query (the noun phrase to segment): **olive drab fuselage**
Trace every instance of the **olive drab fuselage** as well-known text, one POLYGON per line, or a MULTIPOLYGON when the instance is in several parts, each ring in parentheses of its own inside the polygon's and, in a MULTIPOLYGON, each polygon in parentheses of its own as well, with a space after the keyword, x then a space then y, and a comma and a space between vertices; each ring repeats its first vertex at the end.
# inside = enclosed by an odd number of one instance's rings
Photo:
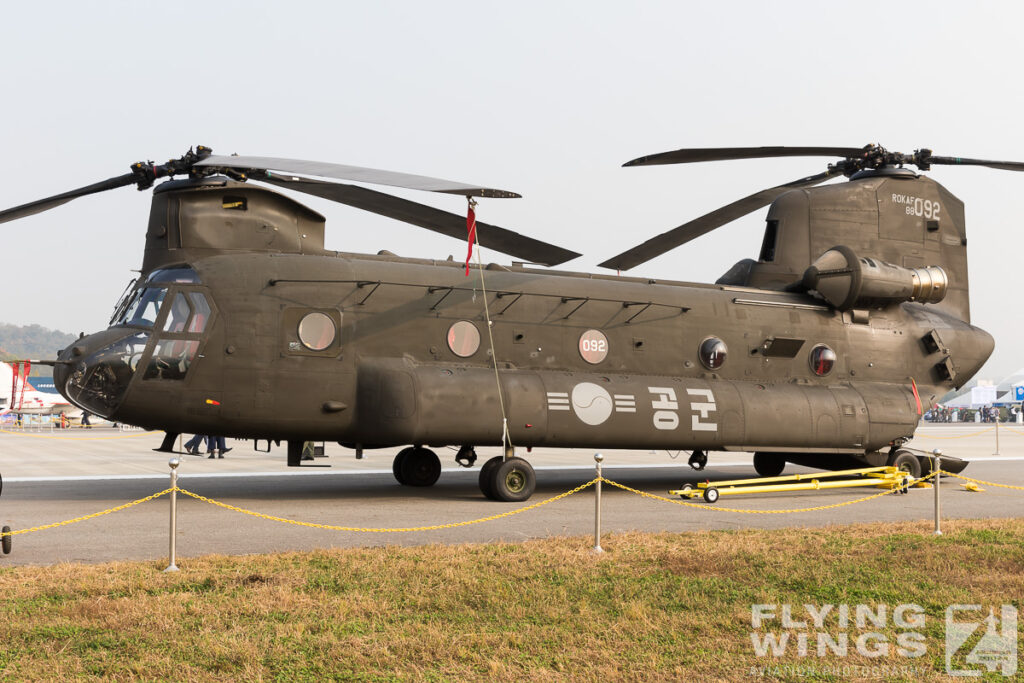
POLYGON ((276 440, 328 440, 363 448, 402 445, 502 445, 505 423, 513 446, 734 450, 829 456, 870 454, 911 437, 924 409, 977 372, 994 348, 990 335, 969 324, 965 232, 961 202, 925 177, 881 174, 834 186, 789 192, 773 204, 759 261, 740 262, 715 286, 488 264, 465 275, 462 263, 324 251, 324 218, 274 191, 217 178, 165 183, 154 195, 142 275, 108 330, 79 340, 60 353, 55 382, 71 401, 110 419, 160 430, 276 440), (838 245, 864 262, 860 270, 822 266, 816 277, 853 277, 832 300, 797 287, 811 264, 838 245), (928 266, 940 267, 949 283, 932 304, 908 299, 892 278, 915 282, 928 266), (872 284, 871 278, 881 262, 891 267, 872 284))

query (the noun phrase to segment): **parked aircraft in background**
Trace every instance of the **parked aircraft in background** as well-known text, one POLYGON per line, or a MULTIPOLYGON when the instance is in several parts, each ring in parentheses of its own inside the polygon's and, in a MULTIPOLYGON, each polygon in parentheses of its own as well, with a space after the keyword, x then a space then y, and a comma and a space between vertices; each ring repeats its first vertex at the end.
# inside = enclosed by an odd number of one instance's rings
POLYGON ((37 379, 52 388, 54 381, 50 378, 41 378, 29 379, 24 376, 23 365, 4 362, 0 362, 0 415, 11 413, 38 415, 58 415, 62 413, 69 417, 78 417, 82 411, 68 402, 59 392, 42 390, 33 385, 37 379))

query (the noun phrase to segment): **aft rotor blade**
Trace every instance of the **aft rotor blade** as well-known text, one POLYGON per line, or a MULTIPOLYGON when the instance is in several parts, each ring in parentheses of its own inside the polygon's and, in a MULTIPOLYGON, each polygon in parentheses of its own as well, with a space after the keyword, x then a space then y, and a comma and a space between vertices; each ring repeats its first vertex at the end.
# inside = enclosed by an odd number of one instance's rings
POLYGON ((0 223, 8 222, 39 213, 56 207, 80 197, 133 184, 138 181, 138 175, 129 173, 63 193, 8 209, 0 211, 0 223))
POLYGON ((799 147, 765 146, 764 147, 700 148, 687 148, 644 156, 627 162, 623 166, 634 166, 657 165, 725 160, 780 157, 815 156, 851 158, 858 158, 865 152, 865 148, 839 147, 799 147))
POLYGON ((680 226, 654 237, 639 245, 599 264, 600 267, 622 270, 627 270, 648 261, 751 212, 767 205, 786 192, 795 189, 816 185, 838 174, 839 171, 832 170, 761 191, 722 207, 680 226))
POLYGON ((982 160, 957 157, 929 156, 925 161, 930 164, 945 165, 970 165, 983 166, 1002 170, 1019 171, 1024 171, 1024 162, 982 160))
POLYGON ((353 166, 313 161, 250 156, 210 156, 194 164, 201 167, 228 168, 243 171, 275 171, 310 176, 324 177, 427 191, 476 197, 507 198, 520 198, 519 194, 513 192, 424 176, 353 166))
MULTIPOLYGON (((463 241, 467 239, 466 217, 384 193, 353 185, 306 179, 289 179, 275 175, 261 180, 278 186, 310 194, 419 226, 463 241)), ((580 256, 578 253, 528 237, 500 227, 477 221, 477 232, 480 244, 484 247, 535 263, 553 266, 580 256)))

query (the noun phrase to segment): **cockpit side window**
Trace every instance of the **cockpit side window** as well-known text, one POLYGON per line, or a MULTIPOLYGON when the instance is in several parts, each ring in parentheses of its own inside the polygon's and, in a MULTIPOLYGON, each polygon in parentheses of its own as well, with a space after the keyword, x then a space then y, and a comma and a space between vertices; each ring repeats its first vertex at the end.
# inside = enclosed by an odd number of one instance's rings
POLYGON ((205 296, 200 292, 190 292, 189 296, 193 305, 195 313, 189 326, 188 332, 193 333, 202 333, 210 317, 211 310, 205 296))
POLYGON ((199 354, 203 334, 210 330, 213 313, 213 305, 207 294, 192 287, 186 285, 172 288, 163 307, 160 332, 148 358, 143 376, 143 380, 185 380, 190 368, 195 360, 203 356, 199 354))
POLYGON ((182 292, 177 292, 174 297, 163 327, 164 332, 180 333, 185 331, 191 312, 191 308, 185 296, 182 292))

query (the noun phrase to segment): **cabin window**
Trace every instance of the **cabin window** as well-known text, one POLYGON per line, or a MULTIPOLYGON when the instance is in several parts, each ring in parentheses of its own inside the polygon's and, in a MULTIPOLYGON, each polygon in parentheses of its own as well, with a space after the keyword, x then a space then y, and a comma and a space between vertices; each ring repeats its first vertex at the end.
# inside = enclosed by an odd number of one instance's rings
POLYGON ((774 219, 770 219, 766 221, 766 226, 759 258, 760 262, 773 262, 775 258, 776 245, 778 229, 778 220, 774 219))
POLYGON ((605 360, 608 354, 609 348, 609 344, 605 335, 601 331, 594 329, 585 331, 580 337, 579 342, 579 351, 582 358, 587 362, 591 364, 598 364, 605 360))
POLYGON ((721 339, 714 337, 703 340, 699 348, 699 356, 702 364, 707 368, 713 370, 720 368, 724 363, 728 353, 726 344, 721 339))
POLYGON ((312 312, 302 318, 298 326, 298 338, 307 349, 314 351, 322 351, 330 347, 334 342, 337 332, 334 322, 328 315, 320 312, 312 312))
POLYGON ((479 348, 481 339, 479 330, 472 322, 463 320, 452 324, 448 331, 447 338, 447 342, 450 349, 454 354, 460 357, 469 357, 475 354, 479 348))
POLYGON ((812 349, 809 359, 812 370, 817 376, 823 377, 829 374, 832 370, 837 360, 836 353, 829 347, 823 344, 819 344, 812 349))

